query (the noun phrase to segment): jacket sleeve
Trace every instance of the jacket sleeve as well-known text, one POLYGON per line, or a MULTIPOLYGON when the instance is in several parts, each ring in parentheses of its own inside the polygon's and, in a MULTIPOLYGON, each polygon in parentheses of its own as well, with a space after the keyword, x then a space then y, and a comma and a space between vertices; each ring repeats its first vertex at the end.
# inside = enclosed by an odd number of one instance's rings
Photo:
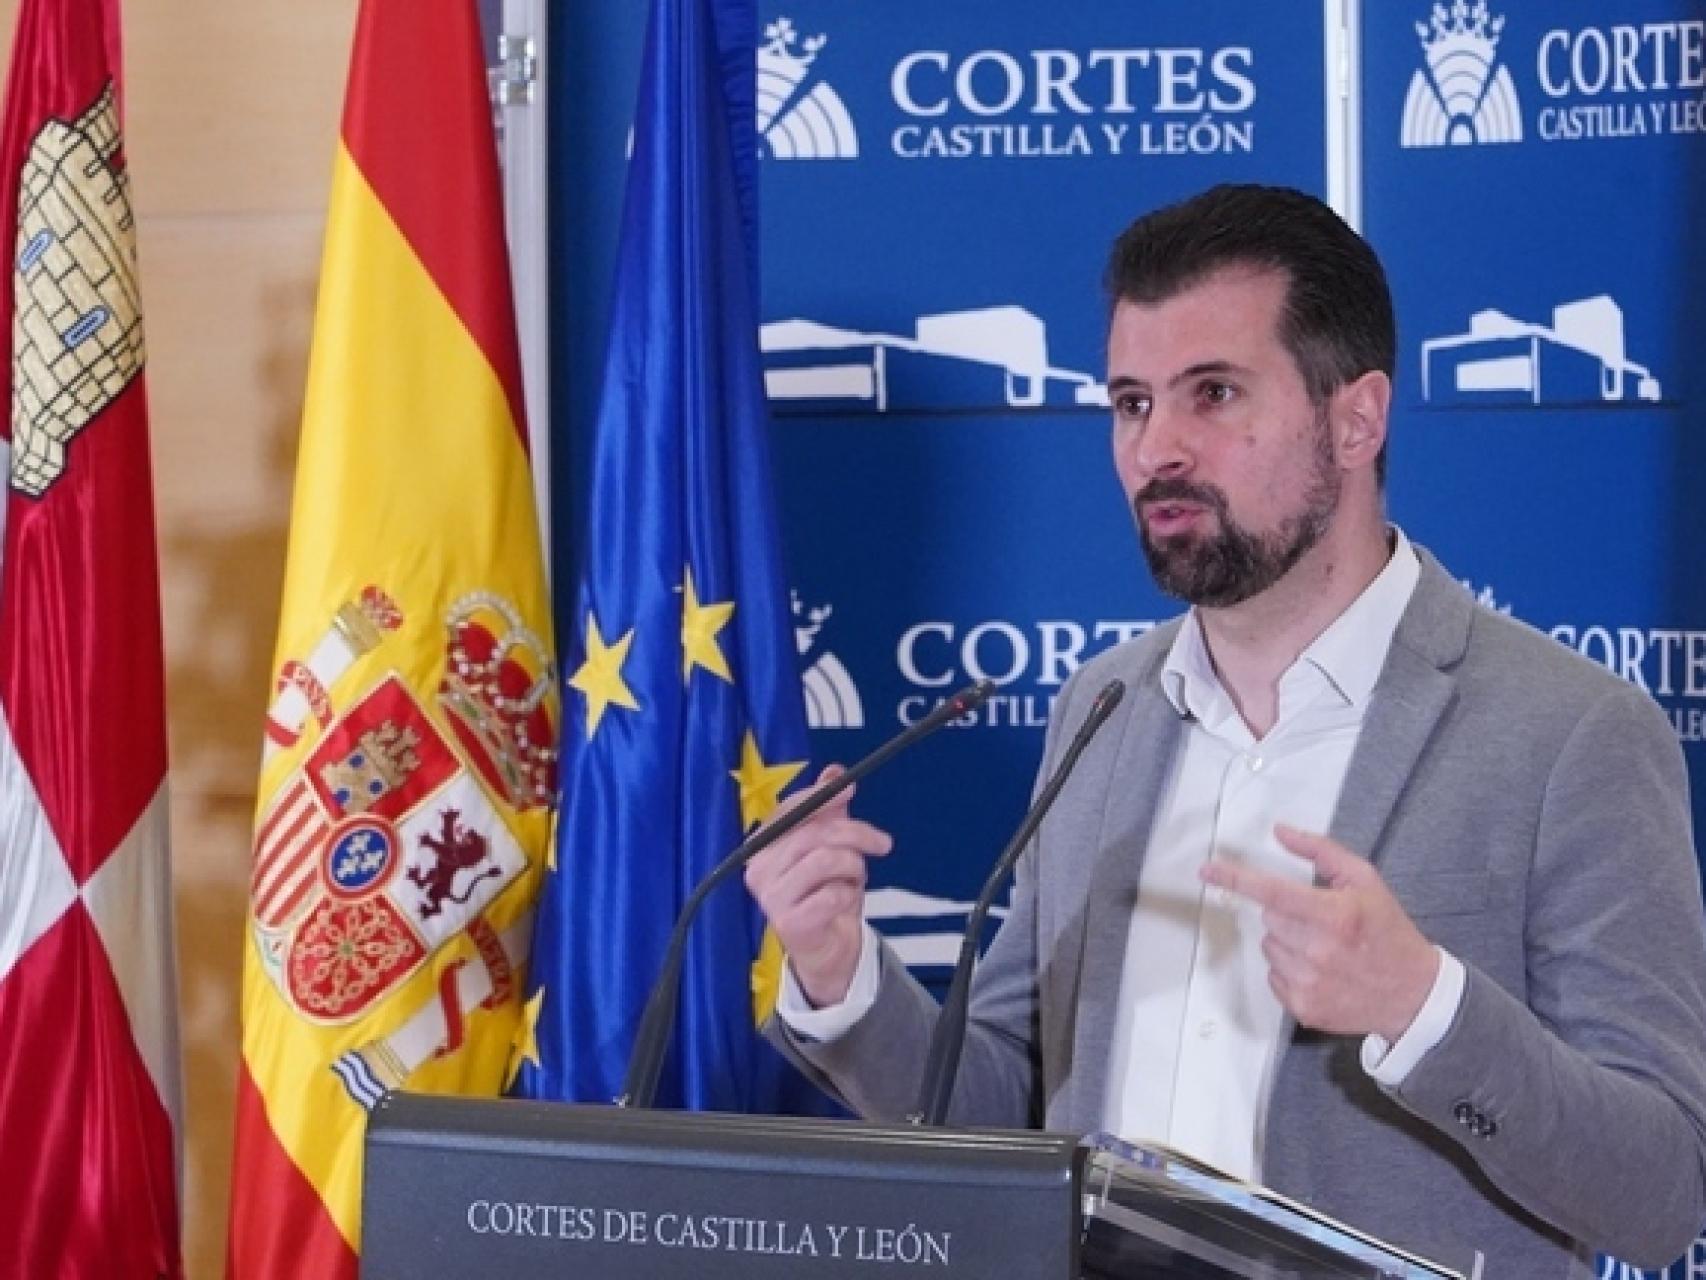
MULTIPOLYGON (((966 1039, 948 1118, 954 1124, 995 1127, 1037 1126, 1043 1121, 1037 1047, 1038 1006, 1035 842, 1018 861, 1010 911, 979 966, 974 981, 966 1039)), ((772 1016, 764 1033, 819 1086, 867 1120, 898 1121, 914 1111, 939 1007, 885 943, 877 998, 869 1012, 844 1034, 828 1042, 809 1041, 772 1016)), ((1062 691, 1048 731, 1038 785, 1050 775, 1069 735, 1062 725, 1075 728, 1089 708, 1077 695, 1083 684, 1075 678, 1062 691)))
POLYGON ((1685 765, 1671 728, 1650 698, 1619 688, 1592 703, 1562 746, 1548 780, 1529 882, 1526 916, 1526 1003, 1470 965, 1462 1003, 1447 1036, 1420 1061, 1396 1092, 1405 1106, 1460 1142, 1499 1187, 1523 1206, 1571 1235, 1641 1267, 1662 1267, 1684 1252, 1706 1220, 1706 926, 1692 841, 1685 765))

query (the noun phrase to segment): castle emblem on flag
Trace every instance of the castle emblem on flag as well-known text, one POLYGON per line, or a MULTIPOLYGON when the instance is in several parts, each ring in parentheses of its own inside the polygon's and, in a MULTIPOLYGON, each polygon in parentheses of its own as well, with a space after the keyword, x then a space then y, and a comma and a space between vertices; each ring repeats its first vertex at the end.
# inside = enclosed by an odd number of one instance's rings
POLYGON ((527 859, 485 791, 397 674, 388 674, 331 725, 262 820, 256 858, 254 928, 264 970, 296 1011, 312 1021, 337 1025, 355 1019, 410 978, 439 947, 473 926, 481 911, 526 870, 527 859))
POLYGON ((1401 145, 1407 148, 1484 143, 1508 143, 1522 141, 1521 109, 1508 67, 1497 64, 1497 47, 1506 19, 1491 15, 1484 0, 1454 0, 1449 9, 1443 2, 1434 4, 1429 24, 1415 24, 1424 55, 1424 65, 1414 73, 1406 96, 1401 125, 1401 145))
POLYGON ((420 744, 419 734, 412 728, 403 728, 388 720, 360 734, 355 748, 346 756, 324 765, 320 773, 322 783, 347 811, 360 812, 399 786, 421 766, 415 750, 420 744))
POLYGON ((109 81, 96 101, 75 121, 47 120, 32 142, 20 176, 17 248, 13 266, 15 295, 11 475, 14 488, 38 498, 64 473, 66 445, 123 391, 144 365, 144 341, 134 253, 133 220, 112 86, 109 81))

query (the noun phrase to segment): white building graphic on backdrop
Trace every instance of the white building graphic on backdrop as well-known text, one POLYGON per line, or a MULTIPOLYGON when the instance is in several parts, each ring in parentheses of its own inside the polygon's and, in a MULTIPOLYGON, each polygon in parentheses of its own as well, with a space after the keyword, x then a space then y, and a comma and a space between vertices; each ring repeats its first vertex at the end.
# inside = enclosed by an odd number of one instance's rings
POLYGON ((1493 308, 1472 314, 1467 332, 1429 338, 1421 344, 1423 400, 1436 404, 1495 402, 1541 405, 1660 400, 1662 386, 1649 369, 1626 356, 1623 310, 1610 295, 1599 295, 1555 306, 1551 325, 1521 321, 1493 308))
POLYGON ((1485 0, 1470 5, 1464 0, 1450 4, 1435 3, 1429 24, 1415 24, 1424 55, 1424 65, 1413 74, 1404 106, 1401 127, 1401 146, 1408 148, 1485 143, 1513 143, 1522 139, 1522 117, 1515 87, 1507 67, 1497 64, 1497 47, 1505 18, 1490 16, 1485 0))
MULTIPOLYGON (((963 935, 974 902, 934 897, 895 887, 869 890, 865 896, 864 917, 889 943, 908 968, 951 967, 957 962, 963 935)), ((997 906, 990 911, 992 918, 1001 919, 1008 914, 1007 909, 997 906)))
POLYGON ((1022 306, 1005 305, 919 316, 911 335, 851 330, 800 318, 763 324, 760 335, 767 394, 774 405, 884 413, 923 410, 1007 407, 1107 406, 1107 387, 1089 373, 1055 367, 1049 360, 1046 324, 1022 306))
POLYGON ((775 159, 849 159, 858 157, 858 134, 850 115, 835 89, 812 73, 812 65, 828 39, 822 34, 801 39, 789 19, 782 16, 764 28, 765 42, 758 48, 756 99, 758 135, 764 152, 775 159))

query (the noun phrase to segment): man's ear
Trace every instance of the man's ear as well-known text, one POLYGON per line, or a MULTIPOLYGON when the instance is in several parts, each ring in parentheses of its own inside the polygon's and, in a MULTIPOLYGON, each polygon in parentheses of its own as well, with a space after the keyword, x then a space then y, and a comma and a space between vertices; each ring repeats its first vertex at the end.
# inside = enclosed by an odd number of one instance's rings
POLYGON ((1372 468, 1386 442, 1392 387, 1389 377, 1381 371, 1372 370, 1339 388, 1332 397, 1330 413, 1336 461, 1344 469, 1372 468))

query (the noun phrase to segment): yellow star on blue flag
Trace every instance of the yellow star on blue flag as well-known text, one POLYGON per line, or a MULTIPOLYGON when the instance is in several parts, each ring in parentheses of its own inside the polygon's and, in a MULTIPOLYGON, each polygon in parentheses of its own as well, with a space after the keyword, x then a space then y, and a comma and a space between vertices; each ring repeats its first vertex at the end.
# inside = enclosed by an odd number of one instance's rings
POLYGON ((750 831, 777 809, 782 793, 804 768, 804 759, 768 766, 761 756, 756 738, 749 729, 743 740, 740 766, 730 774, 738 782, 742 827, 750 831))
POLYGON ((632 710, 640 708, 633 693, 622 677, 622 670, 634 638, 634 630, 630 630, 613 645, 605 645, 596 617, 589 611, 586 620, 584 661, 567 683, 582 692, 586 699, 586 737, 592 739, 606 710, 612 704, 632 710))
POLYGON ((509 1089, 524 1064, 540 1065, 540 1057, 537 1039, 537 1025, 547 990, 541 985, 524 1004, 522 1020, 517 1029, 503 1086, 509 1089))
POLYGON ((733 680, 727 660, 718 643, 718 635, 728 624, 735 610, 734 602, 701 604, 697 595, 691 566, 684 574, 682 632, 683 664, 683 679, 689 679, 696 665, 729 682, 733 680))

